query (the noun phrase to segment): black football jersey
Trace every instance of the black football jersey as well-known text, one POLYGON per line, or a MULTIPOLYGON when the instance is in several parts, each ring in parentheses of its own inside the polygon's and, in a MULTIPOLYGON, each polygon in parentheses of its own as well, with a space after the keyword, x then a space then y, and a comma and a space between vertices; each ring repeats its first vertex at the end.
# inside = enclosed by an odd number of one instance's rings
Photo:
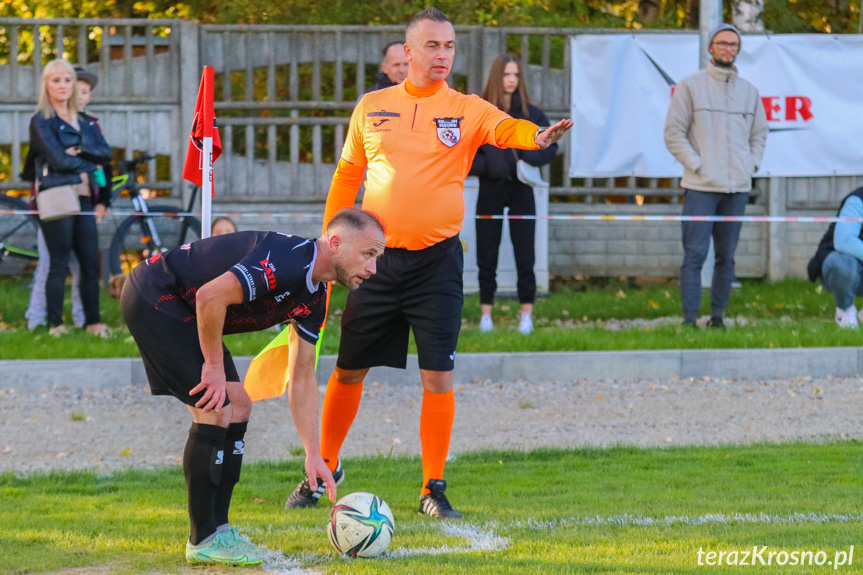
POLYGON ((274 232, 247 231, 217 236, 193 242, 153 256, 136 266, 129 277, 143 298, 161 312, 186 322, 196 322, 196 293, 200 287, 226 272, 234 273, 243 289, 244 303, 227 306, 223 334, 244 333, 261 330, 286 321, 293 321, 299 336, 312 344, 316 344, 325 316, 328 285, 324 282, 312 283, 312 273, 317 255, 315 240, 274 232))

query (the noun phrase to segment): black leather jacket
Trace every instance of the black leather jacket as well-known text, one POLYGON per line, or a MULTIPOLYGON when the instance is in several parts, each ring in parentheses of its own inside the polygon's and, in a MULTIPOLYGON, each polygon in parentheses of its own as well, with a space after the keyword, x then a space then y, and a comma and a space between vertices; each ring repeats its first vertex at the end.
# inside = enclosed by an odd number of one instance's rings
MULTIPOLYGON (((65 185, 76 185, 82 182, 80 173, 93 173, 97 168, 97 164, 109 165, 112 155, 111 148, 104 139, 95 118, 83 113, 79 113, 80 131, 58 117, 47 118, 38 112, 32 117, 29 128, 30 148, 25 163, 22 178, 29 181, 38 181, 40 190, 65 185), (77 156, 67 154, 65 150, 70 147, 79 147, 81 151, 77 156)), ((96 187, 95 178, 91 177, 91 194, 96 203, 110 204, 110 196, 103 198, 96 187)))
MULTIPOLYGON (((478 150, 469 173, 480 178, 480 185, 489 180, 502 181, 512 180, 517 182, 516 167, 517 159, 524 159, 526 163, 538 167, 551 163, 557 152, 559 146, 555 143, 545 149, 539 150, 524 150, 504 149, 488 144, 482 145, 478 150)), ((509 114, 515 119, 526 119, 542 127, 549 127, 549 121, 545 114, 535 106, 528 104, 528 114, 526 118, 521 109, 521 100, 517 91, 512 96, 509 114)))

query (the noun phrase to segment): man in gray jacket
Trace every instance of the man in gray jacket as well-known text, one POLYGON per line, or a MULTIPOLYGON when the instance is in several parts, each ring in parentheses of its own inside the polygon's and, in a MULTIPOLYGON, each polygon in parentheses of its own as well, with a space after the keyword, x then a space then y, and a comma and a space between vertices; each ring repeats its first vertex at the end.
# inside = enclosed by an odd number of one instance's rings
MULTIPOLYGON (((741 46, 740 32, 731 24, 722 24, 711 31, 709 51, 712 57, 706 68, 686 77, 676 86, 668 112, 664 134, 667 148, 685 168, 681 186, 685 191, 683 215, 712 215, 743 216, 753 178, 762 160, 768 129, 766 117, 758 91, 753 85, 739 77, 734 63, 741 46)), ((711 234, 714 241, 716 259, 711 291, 711 317, 708 327, 724 328, 723 318, 734 276, 734 256, 741 228, 741 222, 682 222, 684 258, 680 276, 684 324, 694 326, 701 308, 701 270, 707 255, 711 234)))

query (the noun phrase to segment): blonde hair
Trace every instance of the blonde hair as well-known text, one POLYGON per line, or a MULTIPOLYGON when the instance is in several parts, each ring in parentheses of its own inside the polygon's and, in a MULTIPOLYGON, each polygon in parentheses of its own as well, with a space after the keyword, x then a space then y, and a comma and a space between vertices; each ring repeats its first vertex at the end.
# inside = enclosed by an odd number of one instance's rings
POLYGON ((493 62, 490 70, 488 80, 482 98, 491 103, 503 111, 509 113, 509 109, 504 109, 505 94, 503 88, 503 81, 506 65, 511 62, 518 66, 519 76, 518 86, 516 90, 521 98, 521 111, 526 116, 529 114, 528 107, 531 101, 528 95, 524 71, 518 58, 512 54, 504 54, 497 57, 493 62))
POLYGON ((56 59, 46 64, 42 72, 39 96, 38 95, 37 111, 42 113, 43 117, 50 118, 55 117, 56 113, 51 103, 47 90, 47 85, 50 78, 59 73, 64 72, 71 74, 73 87, 69 103, 69 110, 73 117, 77 115, 78 111, 77 96, 75 87, 77 84, 77 75, 72 65, 68 62, 62 59, 56 59))

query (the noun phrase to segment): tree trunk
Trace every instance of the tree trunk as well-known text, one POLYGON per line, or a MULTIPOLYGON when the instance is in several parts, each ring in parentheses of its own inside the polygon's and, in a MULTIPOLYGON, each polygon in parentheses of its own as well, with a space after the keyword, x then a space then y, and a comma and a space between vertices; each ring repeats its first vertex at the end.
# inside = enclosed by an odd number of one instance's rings
POLYGON ((660 15, 660 4, 658 0, 639 0, 638 5, 639 22, 652 22, 657 20, 660 15))

